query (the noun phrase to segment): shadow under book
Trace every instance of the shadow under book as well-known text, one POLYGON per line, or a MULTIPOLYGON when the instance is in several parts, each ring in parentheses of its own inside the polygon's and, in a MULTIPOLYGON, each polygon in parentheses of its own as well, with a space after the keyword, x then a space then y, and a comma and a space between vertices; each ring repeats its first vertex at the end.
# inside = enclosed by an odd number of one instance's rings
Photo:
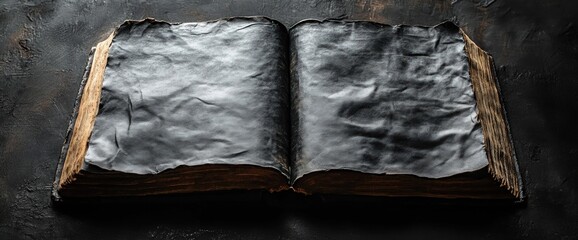
POLYGON ((95 48, 91 53, 60 159, 53 191, 53 200, 60 201, 101 197, 119 197, 230 191, 292 191, 305 194, 329 194, 359 196, 407 197, 453 199, 497 199, 519 201, 523 199, 522 184, 490 55, 478 47, 454 24, 447 22, 432 27, 399 25, 393 26, 364 21, 304 20, 288 29, 277 21, 264 17, 233 17, 206 22, 170 23, 149 19, 125 22, 95 48))

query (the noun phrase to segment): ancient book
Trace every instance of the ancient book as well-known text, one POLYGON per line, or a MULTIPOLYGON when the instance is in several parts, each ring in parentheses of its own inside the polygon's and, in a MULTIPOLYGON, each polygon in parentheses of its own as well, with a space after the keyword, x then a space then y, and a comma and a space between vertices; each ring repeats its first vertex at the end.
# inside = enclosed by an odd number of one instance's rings
POLYGON ((331 20, 304 20, 289 28, 275 20, 264 17, 232 17, 205 22, 171 23, 149 19, 125 22, 92 50, 59 162, 53 193, 56 200, 101 197, 138 196, 240 190, 272 192, 289 191, 305 194, 335 194, 339 195, 457 199, 501 199, 517 201, 523 198, 522 184, 491 56, 480 48, 456 25, 447 21, 434 26, 388 25, 365 21, 331 20))

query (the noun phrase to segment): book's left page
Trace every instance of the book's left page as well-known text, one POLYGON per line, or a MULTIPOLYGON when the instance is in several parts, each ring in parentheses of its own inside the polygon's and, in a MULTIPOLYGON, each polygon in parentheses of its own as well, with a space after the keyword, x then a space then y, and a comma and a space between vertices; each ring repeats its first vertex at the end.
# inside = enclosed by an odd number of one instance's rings
MULTIPOLYGON (((186 192, 233 189, 282 189, 287 187, 289 173, 288 164, 288 41, 285 26, 273 20, 260 17, 237 17, 206 22, 173 24, 149 19, 141 21, 127 21, 118 28, 105 47, 108 52, 105 56, 100 88, 90 90, 85 87, 66 153, 58 188, 60 193, 76 196, 101 195, 142 195, 172 192, 186 192), (83 108, 92 93, 87 91, 98 92, 95 117, 91 120, 83 108), (78 139, 77 135, 88 130, 87 139, 78 139)), ((93 64, 88 82, 98 74, 93 64)), ((95 61, 99 52, 97 47, 95 61)))

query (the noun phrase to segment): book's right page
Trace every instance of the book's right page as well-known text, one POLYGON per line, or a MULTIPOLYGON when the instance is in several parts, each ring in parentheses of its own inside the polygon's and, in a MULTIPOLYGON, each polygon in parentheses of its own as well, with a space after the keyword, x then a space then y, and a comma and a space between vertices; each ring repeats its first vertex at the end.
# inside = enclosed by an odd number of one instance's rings
MULTIPOLYGON (((400 184, 401 195, 412 195, 412 188, 426 189, 416 195, 436 195, 443 191, 428 189, 427 180, 450 179, 456 175, 459 182, 467 182, 470 177, 478 179, 485 178, 489 163, 470 75, 464 39, 458 27, 450 22, 431 27, 413 26, 393 26, 361 21, 322 21, 308 20, 297 24, 290 31, 292 60, 292 111, 293 145, 292 177, 295 183, 310 175, 329 172, 353 172, 353 176, 364 174, 374 176, 373 181, 381 176, 401 176, 395 181, 400 184)), ((332 184, 341 187, 348 186, 351 191, 372 195, 388 195, 379 192, 378 184, 369 184, 364 188, 362 183, 345 183, 359 178, 346 179, 346 175, 335 174, 332 184)), ((485 179, 480 189, 492 189, 491 179, 485 179)), ((327 178, 309 181, 321 185, 327 178)), ((430 188, 443 188, 445 183, 430 188)), ((463 196, 456 192, 462 190, 454 190, 454 196, 463 196)), ((308 188, 300 188, 307 193, 308 188)), ((334 189, 329 192, 339 192, 334 189)))

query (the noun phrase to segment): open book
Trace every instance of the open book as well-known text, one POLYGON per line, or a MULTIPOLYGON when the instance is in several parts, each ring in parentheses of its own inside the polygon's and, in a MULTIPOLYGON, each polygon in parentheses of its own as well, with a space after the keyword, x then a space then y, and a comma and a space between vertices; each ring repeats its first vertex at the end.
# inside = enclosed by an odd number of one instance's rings
POLYGON ((125 22, 92 51, 61 156, 53 192, 57 199, 114 196, 135 196, 233 190, 293 191, 305 194, 338 194, 374 196, 497 199, 522 199, 522 184, 490 56, 473 43, 458 27, 449 22, 430 27, 401 25, 393 26, 364 21, 304 20, 289 29, 277 21, 263 17, 234 17, 206 22, 170 23, 149 19, 125 22))

